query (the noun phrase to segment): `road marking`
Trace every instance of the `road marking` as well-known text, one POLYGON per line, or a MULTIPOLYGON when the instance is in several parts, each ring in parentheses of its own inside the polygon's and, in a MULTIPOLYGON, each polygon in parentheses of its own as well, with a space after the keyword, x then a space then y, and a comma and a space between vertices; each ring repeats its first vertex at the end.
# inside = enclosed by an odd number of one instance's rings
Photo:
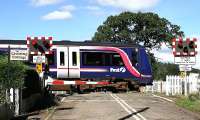
POLYGON ((62 103, 65 99, 65 98, 64 96, 61 100, 62 103))
POLYGON ((75 101, 80 102, 117 102, 114 100, 66 100, 63 102, 77 102, 75 101))
POLYGON ((51 113, 49 114, 48 115, 44 120, 49 120, 49 119, 53 114, 56 108, 54 106, 53 109, 51 113))
MULTIPOLYGON (((126 101, 116 95, 115 96, 122 102, 130 109, 134 112, 137 112, 137 110, 133 108, 125 102, 126 101)), ((144 120, 146 120, 145 116, 144 118, 140 113, 135 114, 137 115, 143 119, 144 120)))
POLYGON ((157 97, 165 100, 169 102, 175 102, 173 100, 163 97, 153 94, 151 94, 155 97, 157 97))
MULTIPOLYGON (((113 100, 114 98, 118 104, 119 103, 122 107, 123 109, 124 107, 124 109, 127 113, 132 114, 132 113, 121 101, 117 99, 117 97, 112 94, 110 94, 112 98, 113 96, 113 100)), ((133 116, 136 120, 140 120, 140 118, 138 116, 134 115, 133 116)))
MULTIPOLYGON (((48 114, 48 116, 43 120, 48 120, 53 114, 56 108, 54 106, 52 112, 48 114)), ((65 98, 64 96, 61 100, 62 103, 65 99, 65 98)))

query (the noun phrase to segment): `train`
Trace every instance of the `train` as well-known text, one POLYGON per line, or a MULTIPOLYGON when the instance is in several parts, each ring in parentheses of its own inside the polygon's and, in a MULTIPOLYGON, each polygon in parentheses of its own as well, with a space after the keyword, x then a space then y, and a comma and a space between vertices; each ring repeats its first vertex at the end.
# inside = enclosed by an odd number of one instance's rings
MULTIPOLYGON (((145 48, 139 45, 135 44, 124 44, 102 43, 98 43, 89 41, 79 42, 66 41, 53 41, 53 44, 51 54, 46 54, 45 57, 47 61, 43 68, 44 73, 50 78, 46 83, 51 89, 60 87, 52 87, 58 85, 73 85, 80 90, 81 85, 83 89, 87 89, 94 88, 92 89, 101 88, 113 88, 117 89, 116 86, 128 86, 123 88, 127 90, 130 86, 130 84, 136 84, 140 86, 151 85, 153 81, 152 70, 149 57, 147 53, 145 48)), ((9 45, 13 49, 28 49, 26 44, 26 40, 0 40, 0 52, 5 52, 9 45)), ((33 55, 29 54, 28 62, 33 63, 33 55)))

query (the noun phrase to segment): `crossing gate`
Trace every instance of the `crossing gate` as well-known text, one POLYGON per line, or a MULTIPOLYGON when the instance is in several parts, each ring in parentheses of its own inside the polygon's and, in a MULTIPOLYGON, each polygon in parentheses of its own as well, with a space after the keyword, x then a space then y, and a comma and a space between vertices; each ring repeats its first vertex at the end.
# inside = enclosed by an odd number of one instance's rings
POLYGON ((61 80, 57 80, 50 77, 49 76, 47 80, 45 80, 45 86, 50 85, 106 85, 110 84, 110 82, 104 81, 85 81, 77 80, 71 81, 61 80))

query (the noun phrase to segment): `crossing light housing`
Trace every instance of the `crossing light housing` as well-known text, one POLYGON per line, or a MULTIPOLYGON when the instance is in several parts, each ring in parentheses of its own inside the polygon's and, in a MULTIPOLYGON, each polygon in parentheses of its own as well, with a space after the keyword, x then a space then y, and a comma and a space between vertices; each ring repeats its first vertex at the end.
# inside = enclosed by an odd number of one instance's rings
POLYGON ((51 54, 52 46, 52 37, 44 38, 46 37, 42 37, 38 38, 40 37, 36 37, 30 38, 32 37, 27 37, 27 45, 29 49, 31 55, 32 54, 51 54))
POLYGON ((195 38, 191 39, 187 38, 188 39, 184 40, 181 38, 177 39, 173 39, 172 41, 172 45, 173 51, 174 56, 194 56, 198 53, 195 51, 197 47, 196 43, 197 39, 195 38))

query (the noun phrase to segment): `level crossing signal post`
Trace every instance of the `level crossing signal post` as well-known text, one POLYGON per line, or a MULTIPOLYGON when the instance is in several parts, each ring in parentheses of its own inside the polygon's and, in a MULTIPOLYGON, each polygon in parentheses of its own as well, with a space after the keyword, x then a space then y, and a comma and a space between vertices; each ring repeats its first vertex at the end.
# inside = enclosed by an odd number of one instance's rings
POLYGON ((32 62, 36 64, 36 70, 38 73, 38 74, 42 73, 43 69, 43 67, 45 71, 43 75, 43 87, 45 87, 45 78, 47 78, 47 76, 46 76, 49 71, 48 65, 49 63, 48 57, 46 57, 46 55, 51 54, 52 54, 53 38, 51 37, 27 37, 27 46, 29 53, 30 57, 32 57, 32 62))
POLYGON ((191 38, 186 38, 185 42, 181 37, 178 39, 174 38, 173 40, 172 38, 172 47, 173 51, 174 59, 175 64, 178 64, 179 66, 179 70, 180 68, 181 75, 184 79, 185 80, 184 88, 184 90, 185 88, 184 93, 186 97, 188 92, 187 89, 187 78, 186 80, 187 75, 187 71, 191 71, 191 67, 196 64, 196 58, 197 52, 196 50, 197 46, 196 42, 197 40, 196 38, 190 39, 191 38))

